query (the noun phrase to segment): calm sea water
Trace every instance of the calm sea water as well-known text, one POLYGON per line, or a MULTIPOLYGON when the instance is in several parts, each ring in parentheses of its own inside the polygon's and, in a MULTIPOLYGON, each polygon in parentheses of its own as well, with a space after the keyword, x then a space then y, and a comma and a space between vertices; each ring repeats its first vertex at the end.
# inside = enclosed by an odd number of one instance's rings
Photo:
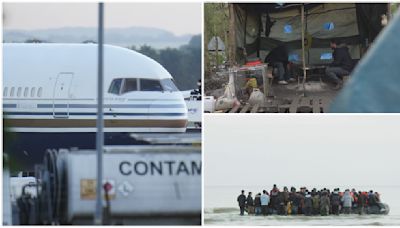
MULTIPOLYGON (((310 225, 400 225, 400 186, 382 186, 378 187, 362 186, 354 186, 355 189, 368 190, 372 189, 381 193, 381 201, 389 205, 390 211, 388 215, 351 215, 329 216, 280 216, 274 215, 265 217, 263 216, 251 216, 247 215, 243 216, 239 216, 239 209, 237 205, 236 199, 243 187, 239 186, 205 186, 205 190, 204 194, 205 198, 204 205, 205 205, 204 222, 207 225, 301 225, 305 226, 310 225)), ((253 195, 262 191, 266 187, 256 186, 249 186, 245 191, 252 191, 253 195)), ((344 190, 348 187, 337 186, 344 190)), ((327 186, 328 188, 333 189, 334 187, 327 186)), ((269 188, 265 190, 271 190, 269 188)))

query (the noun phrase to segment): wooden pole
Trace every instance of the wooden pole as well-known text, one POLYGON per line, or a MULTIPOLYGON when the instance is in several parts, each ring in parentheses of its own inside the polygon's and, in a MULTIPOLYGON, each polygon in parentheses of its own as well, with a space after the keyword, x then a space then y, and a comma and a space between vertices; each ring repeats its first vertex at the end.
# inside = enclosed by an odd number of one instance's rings
POLYGON ((258 23, 259 21, 258 32, 258 36, 257 51, 257 59, 258 57, 261 61, 260 54, 261 42, 261 38, 262 22, 262 15, 260 12, 258 19, 259 19, 258 23))
POLYGON ((210 29, 208 26, 210 26, 210 23, 206 23, 208 22, 208 15, 209 11, 207 10, 208 8, 206 5, 206 4, 203 5, 204 23, 204 28, 203 45, 204 61, 203 59, 205 69, 204 70, 204 76, 205 78, 210 76, 210 57, 208 47, 208 42, 210 41, 209 37, 209 33, 210 29))
POLYGON ((306 75, 306 71, 305 54, 305 45, 304 41, 305 35, 304 19, 304 4, 302 4, 301 7, 301 16, 302 32, 301 37, 302 35, 302 57, 303 75, 303 83, 302 81, 303 87, 303 94, 305 97, 305 89, 306 75))
POLYGON ((219 60, 218 43, 218 38, 216 26, 214 23, 214 37, 212 38, 215 38, 215 43, 216 41, 215 45, 216 49, 215 47, 215 59, 216 71, 218 71, 219 63, 218 64, 219 60))
MULTIPOLYGON (((246 7, 245 9, 245 14, 244 29, 244 33, 243 46, 245 50, 246 48, 246 47, 247 39, 246 41, 247 35, 246 37, 247 31, 247 23, 248 15, 246 7)), ((246 51, 245 53, 247 53, 246 51)), ((245 57, 247 57, 246 55, 245 57)))
MULTIPOLYGON (((224 17, 223 24, 224 37, 225 51, 224 49, 225 55, 225 60, 229 61, 230 56, 229 58, 230 53, 228 48, 229 46, 229 40, 228 42, 229 36, 229 27, 228 29, 229 23, 229 6, 227 3, 223 3, 223 13, 224 17), (227 13, 228 11, 228 15, 227 13)), ((225 64, 226 66, 226 63, 225 64)))
POLYGON ((235 22, 235 16, 234 5, 233 3, 229 3, 229 42, 230 40, 229 47, 229 61, 230 67, 233 67, 235 65, 236 61, 236 41, 235 22))

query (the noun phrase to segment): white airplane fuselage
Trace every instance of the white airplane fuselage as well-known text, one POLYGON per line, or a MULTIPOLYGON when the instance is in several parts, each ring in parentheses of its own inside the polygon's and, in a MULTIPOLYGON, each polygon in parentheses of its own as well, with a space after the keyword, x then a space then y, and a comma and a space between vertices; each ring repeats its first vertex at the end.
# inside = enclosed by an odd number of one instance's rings
MULTIPOLYGON (((33 137, 45 137, 47 142, 36 142, 43 144, 51 144, 50 137, 55 136, 62 140, 63 147, 85 147, 81 145, 70 144, 64 141, 78 141, 85 135, 89 134, 93 139, 96 131, 97 105, 97 44, 3 44, 3 114, 12 132, 16 132, 24 140, 29 140, 33 137), (73 135, 80 138, 71 140, 65 137, 73 135)), ((104 45, 104 122, 107 144, 108 136, 115 139, 117 133, 146 132, 185 132, 188 119, 187 108, 181 93, 175 86, 171 75, 159 64, 153 60, 141 54, 131 50, 114 46, 104 45)), ((93 146, 95 142, 88 142, 93 146)), ((17 137, 18 142, 23 140, 17 137)))
MULTIPOLYGON (((9 121, 13 131, 20 132, 96 132, 95 124, 97 107, 97 45, 91 44, 5 44, 3 49, 4 53, 3 105, 4 113, 9 121)), ((120 79, 154 80, 154 82, 162 80, 172 80, 171 75, 160 65, 148 57, 127 49, 105 45, 104 54, 104 106, 105 132, 185 132, 187 120, 187 111, 183 97, 179 91, 169 91, 162 89, 155 91, 143 91, 139 88, 134 91, 116 93, 110 93, 109 88, 113 80, 120 79)))

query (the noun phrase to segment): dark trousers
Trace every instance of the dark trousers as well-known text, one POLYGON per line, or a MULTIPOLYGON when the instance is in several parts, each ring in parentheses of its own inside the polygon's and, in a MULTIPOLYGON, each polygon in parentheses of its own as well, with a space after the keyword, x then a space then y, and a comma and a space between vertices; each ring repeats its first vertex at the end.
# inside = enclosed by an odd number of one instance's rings
POLYGON ((277 69, 277 74, 279 82, 280 81, 287 80, 291 78, 291 76, 286 64, 285 64, 281 62, 276 62, 272 64, 273 67, 277 69))
POLYGON ((322 205, 320 210, 320 214, 321 216, 325 216, 329 215, 329 206, 327 205, 322 205))
POLYGON ((291 212, 292 215, 297 215, 298 213, 298 206, 292 205, 291 212))
POLYGON ((261 207, 260 206, 256 206, 255 209, 255 213, 256 215, 260 215, 261 213, 261 207))
POLYGON ((278 214, 281 215, 286 215, 287 214, 286 211, 286 206, 284 204, 280 204, 282 205, 279 205, 278 214))
POLYGON ((326 75, 336 83, 340 83, 341 81, 340 77, 347 75, 349 75, 350 72, 340 67, 327 67, 325 71, 326 75))
POLYGON ((240 215, 244 215, 244 211, 245 207, 244 206, 240 206, 240 215))
POLYGON ((312 207, 304 207, 304 212, 303 210, 304 214, 304 215, 309 216, 310 216, 312 211, 312 207))
POLYGON ((264 216, 268 214, 268 211, 267 213, 268 209, 268 206, 266 205, 262 205, 261 207, 262 213, 264 216))
POLYGON ((339 215, 339 205, 332 205, 332 214, 339 215))

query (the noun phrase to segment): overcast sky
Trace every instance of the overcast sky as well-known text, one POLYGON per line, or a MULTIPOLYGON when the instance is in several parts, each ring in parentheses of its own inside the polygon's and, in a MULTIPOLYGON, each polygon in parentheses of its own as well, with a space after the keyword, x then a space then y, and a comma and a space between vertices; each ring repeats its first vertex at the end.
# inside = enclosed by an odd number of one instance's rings
MULTIPOLYGON (((139 26, 161 28, 170 31, 177 35, 190 34, 197 34, 201 33, 201 3, 105 3, 105 27, 122 27, 139 26)), ((95 27, 97 24, 97 4, 93 3, 3 3, 3 12, 5 13, 4 22, 5 28, 10 29, 39 29, 80 26, 87 27, 95 27)))
POLYGON ((400 116, 348 116, 307 115, 309 116, 289 115, 215 115, 205 115, 204 132, 205 186, 225 186, 229 185, 240 186, 271 186, 275 183, 281 186, 329 186, 333 185, 362 186, 400 185, 400 116))

